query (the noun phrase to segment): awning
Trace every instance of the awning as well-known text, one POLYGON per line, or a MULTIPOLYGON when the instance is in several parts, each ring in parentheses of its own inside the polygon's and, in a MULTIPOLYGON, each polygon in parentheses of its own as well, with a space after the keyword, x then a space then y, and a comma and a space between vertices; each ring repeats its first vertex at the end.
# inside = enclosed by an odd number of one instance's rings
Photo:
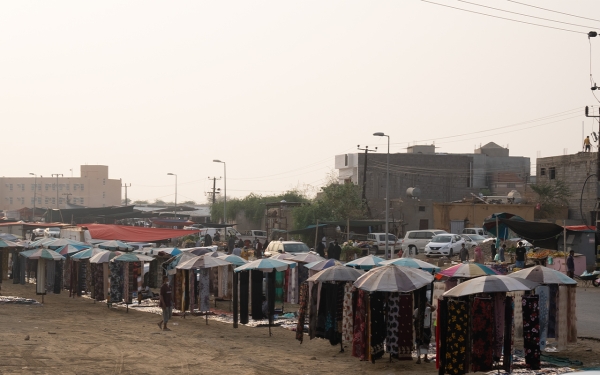
POLYGON ((112 240, 118 240, 130 242, 151 242, 162 241, 194 234, 199 232, 199 230, 184 230, 174 229, 152 228, 116 225, 98 224, 81 224, 80 226, 85 226, 89 230, 90 234, 93 239, 112 240))
POLYGON ((562 233, 563 231, 563 227, 553 223, 549 223, 525 221, 517 221, 509 219, 499 219, 499 222, 503 224, 510 229, 520 237, 529 240, 543 240, 553 238, 562 233))
MULTIPOLYGON (((310 225, 302 229, 300 229, 289 231, 286 233, 293 234, 303 234, 314 233, 317 227, 317 225, 310 225)), ((318 226, 319 228, 328 226, 330 224, 319 224, 318 226)))

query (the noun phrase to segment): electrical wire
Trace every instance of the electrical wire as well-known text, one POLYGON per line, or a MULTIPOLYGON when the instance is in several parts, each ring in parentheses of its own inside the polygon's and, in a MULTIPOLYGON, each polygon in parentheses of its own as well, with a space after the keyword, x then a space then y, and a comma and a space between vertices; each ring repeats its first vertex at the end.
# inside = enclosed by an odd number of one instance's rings
POLYGON ((558 11, 553 10, 536 6, 516 1, 512 0, 507 0, 507 1, 515 3, 522 5, 531 7, 544 10, 547 11, 556 13, 566 15, 573 17, 590 20, 596 21, 600 21, 599 19, 594 19, 575 15, 558 11))
POLYGON ((450 8, 467 12, 473 13, 490 17, 495 18, 507 20, 520 23, 532 25, 540 27, 548 28, 558 30, 574 33, 586 34, 588 33, 573 30, 544 25, 529 22, 525 21, 517 20, 509 18, 497 16, 485 13, 469 10, 462 8, 452 6, 438 3, 426 0, 421 0, 421 1, 436 5, 450 8))
POLYGON ((571 23, 555 20, 524 14, 522 13, 505 10, 484 5, 478 4, 464 0, 457 0, 457 1, 469 4, 486 8, 518 15, 537 19, 553 22, 570 25, 575 26, 588 28, 595 29, 599 29, 598 27, 588 26, 577 24, 571 23))

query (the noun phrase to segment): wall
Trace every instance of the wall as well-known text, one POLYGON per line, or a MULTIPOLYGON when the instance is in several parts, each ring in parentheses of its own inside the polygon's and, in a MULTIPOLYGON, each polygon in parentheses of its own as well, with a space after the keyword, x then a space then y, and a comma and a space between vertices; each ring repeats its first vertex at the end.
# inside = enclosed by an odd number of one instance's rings
POLYGON ((494 213, 506 212, 517 215, 528 221, 533 221, 534 215, 535 205, 531 204, 485 204, 463 203, 433 203, 433 219, 435 229, 445 230, 450 232, 450 222, 454 220, 467 220, 464 227, 482 227, 484 220, 494 213))

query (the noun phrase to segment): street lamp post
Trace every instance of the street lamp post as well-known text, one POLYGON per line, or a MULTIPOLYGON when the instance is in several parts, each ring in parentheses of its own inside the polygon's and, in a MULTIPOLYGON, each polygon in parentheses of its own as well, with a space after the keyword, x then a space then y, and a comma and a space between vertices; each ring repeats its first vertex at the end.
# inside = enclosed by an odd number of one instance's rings
POLYGON ((389 230, 389 156, 390 136, 385 134, 382 132, 377 132, 372 135, 383 137, 383 136, 387 137, 388 146, 387 149, 386 175, 386 183, 385 216, 385 258, 388 259, 388 246, 389 234, 388 236, 389 230))
POLYGON ((224 165, 224 222, 226 225, 227 220, 226 219, 226 162, 218 160, 219 159, 214 159, 213 162, 219 163, 223 163, 224 165))
MULTIPOLYGON (((178 210, 177 209, 177 174, 171 173, 167 173, 167 175, 170 175, 175 176, 175 209, 174 211, 178 210)), ((175 216, 177 217, 177 215, 175 211, 175 216)))
POLYGON ((32 221, 35 222, 36 201, 37 185, 37 174, 33 173, 29 173, 30 175, 34 175, 34 201, 33 208, 32 221))

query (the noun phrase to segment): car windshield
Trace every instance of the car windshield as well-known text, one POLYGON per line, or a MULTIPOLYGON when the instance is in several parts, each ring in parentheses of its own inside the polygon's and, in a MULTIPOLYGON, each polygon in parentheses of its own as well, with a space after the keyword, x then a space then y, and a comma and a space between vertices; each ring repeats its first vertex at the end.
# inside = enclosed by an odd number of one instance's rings
POLYGON ((447 235, 437 235, 430 241, 433 242, 442 243, 446 243, 451 242, 452 237, 447 235))
POLYGON ((284 244, 284 249, 286 253, 294 253, 309 252, 310 250, 306 244, 302 243, 298 243, 296 244, 284 244))

